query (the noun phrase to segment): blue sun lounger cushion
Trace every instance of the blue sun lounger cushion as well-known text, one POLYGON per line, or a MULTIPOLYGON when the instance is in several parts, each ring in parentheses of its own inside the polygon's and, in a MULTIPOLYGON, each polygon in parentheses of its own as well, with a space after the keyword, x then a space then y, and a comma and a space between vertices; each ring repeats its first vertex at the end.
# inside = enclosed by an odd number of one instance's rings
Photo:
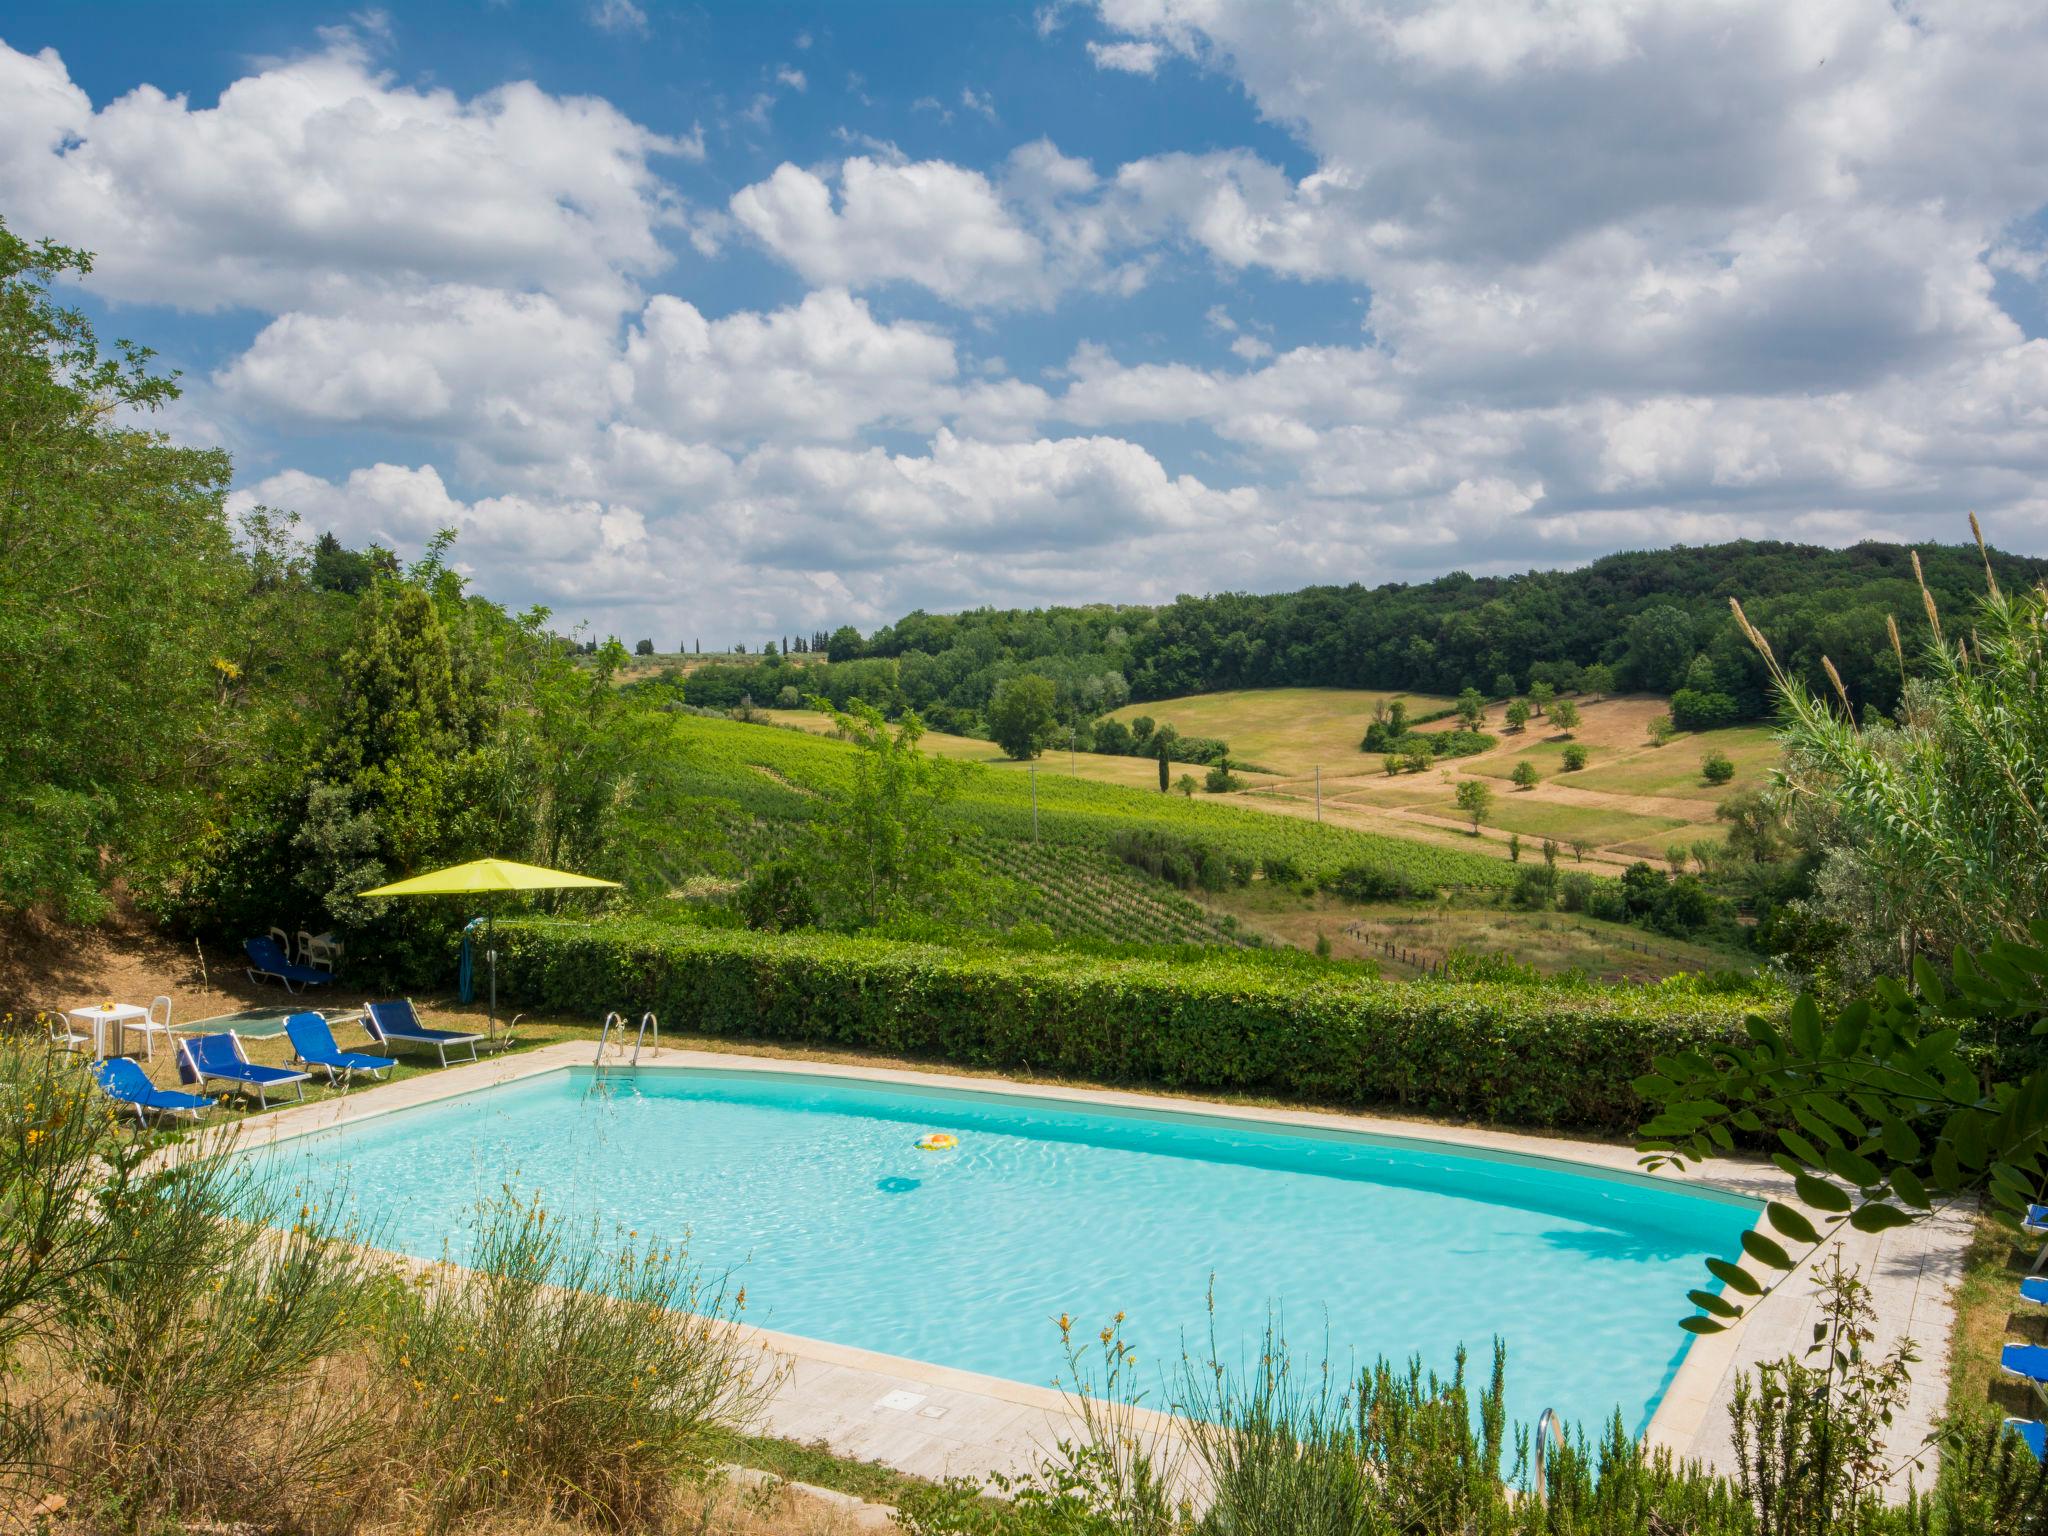
POLYGON ((249 963, 246 969, 252 983, 269 977, 283 983, 288 993, 307 986, 329 984, 334 978, 331 971, 294 963, 274 938, 266 937, 246 939, 244 947, 249 963))
POLYGON ((237 1035, 232 1031, 181 1038, 178 1042, 182 1079, 203 1086, 210 1080, 230 1083, 246 1091, 254 1088, 261 1107, 267 1108, 268 1090, 293 1085, 296 1097, 303 1098, 303 1084, 309 1077, 309 1073, 249 1062, 237 1035))
POLYGON ((285 1021, 285 1031, 293 1049, 295 1058, 302 1065, 325 1069, 330 1084, 360 1071, 374 1077, 395 1067, 396 1062, 390 1058, 340 1048, 326 1019, 320 1014, 308 1011, 292 1015, 285 1021))
POLYGON ((2004 1422, 2003 1429, 2021 1441, 2037 1462, 2048 1460, 2048 1425, 2040 1421, 2008 1417, 2004 1422))
POLYGON ((116 1057, 93 1063, 93 1073, 103 1092, 114 1101, 135 1108, 139 1122, 146 1126, 149 1114, 189 1113, 196 1117, 213 1106, 214 1100, 204 1095, 158 1088, 137 1063, 126 1058, 116 1057))
POLYGON ((477 1060, 476 1045, 484 1036, 435 1029, 422 1025, 409 998, 369 1003, 365 1010, 365 1023, 373 1038, 381 1044, 412 1043, 433 1045, 439 1054, 441 1066, 447 1066, 448 1046, 468 1044, 470 1060, 477 1060))

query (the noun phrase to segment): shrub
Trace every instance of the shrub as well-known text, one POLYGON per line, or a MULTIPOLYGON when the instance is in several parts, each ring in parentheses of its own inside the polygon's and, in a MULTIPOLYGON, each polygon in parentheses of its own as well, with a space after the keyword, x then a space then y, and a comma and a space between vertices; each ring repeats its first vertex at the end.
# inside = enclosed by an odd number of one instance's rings
POLYGON ((1344 899, 1359 902, 1408 899, 1415 894, 1414 888, 1404 872, 1369 863, 1354 863, 1343 867, 1323 881, 1323 889, 1344 899))
POLYGON ((1532 864, 1519 870, 1511 891, 1511 901, 1518 906, 1541 910, 1554 906, 1559 877, 1554 866, 1549 864, 1532 864))
POLYGON ((124 1244, 118 1262, 98 1271, 77 1295, 65 1351, 87 1383, 76 1406, 91 1426, 77 1452, 97 1501, 140 1529, 194 1515, 275 1523, 286 1510, 330 1505, 376 1469, 367 1458, 377 1404, 346 1382, 360 1328, 349 1326, 380 1290, 377 1265, 327 1214, 340 1199, 302 1196, 283 1182, 283 1170, 223 1156, 225 1137, 128 1189, 119 1202, 124 1244))
POLYGON ((1380 981, 1332 965, 1302 972, 1263 952, 1221 951, 1169 958, 985 951, 810 933, 778 936, 627 921, 584 923, 526 918, 501 924, 502 985, 525 1005, 585 1013, 597 999, 635 1011, 650 1007, 702 1033, 872 1049, 994 1069, 1029 1064, 1036 1072, 1343 1103, 1383 1103, 1498 1120, 1625 1130, 1639 1123, 1641 1106, 1630 1084, 1648 1072, 1651 1057, 1736 1036, 1741 1007, 1722 999, 1666 998, 1641 989, 1538 996, 1521 990, 1380 981))
POLYGON ((1709 750, 1702 758, 1701 769, 1703 778, 1708 785, 1721 785, 1730 782, 1735 775, 1735 765, 1725 752, 1717 748, 1709 750))
POLYGON ((1573 872, 1561 876, 1559 896, 1560 905, 1568 912, 1588 912, 1593 904, 1594 882, 1592 877, 1582 872, 1573 872))
POLYGON ((1303 875, 1298 861, 1284 854, 1267 853, 1261 859, 1261 869, 1265 879, 1274 884, 1298 885, 1303 875))
POLYGON ((1739 708, 1736 700, 1726 693, 1683 688, 1672 694, 1670 712, 1673 727, 1683 731, 1706 731, 1732 724, 1739 718, 1739 708))
POLYGON ((758 871, 739 892, 738 907, 747 927, 770 932, 815 926, 818 920, 817 906, 800 873, 792 864, 778 862, 758 871))
POLYGON ((1583 744, 1571 743, 1564 747, 1562 753, 1562 772, 1579 772, 1585 767, 1588 757, 1587 749, 1583 744))
POLYGON ((1668 744, 1677 732, 1671 714, 1659 714, 1649 721, 1647 729, 1651 744, 1660 748, 1668 744))
POLYGON ((382 1340, 387 1367, 408 1384, 399 1437, 413 1455, 414 1496, 428 1526, 447 1530, 481 1509, 513 1502, 616 1529, 648 1527, 669 1502, 675 1480, 701 1460, 709 1431, 738 1429, 751 1419, 777 1380, 764 1347, 733 1327, 745 1297, 690 1271, 685 1251, 664 1242, 620 1245, 595 1229, 571 1241, 538 1206, 505 1199, 488 1209, 465 1272, 431 1278, 397 1310, 382 1340))
POLYGON ((1219 761, 1208 769, 1204 783, 1205 791, 1212 794, 1234 792, 1242 787, 1242 781, 1230 772, 1227 761, 1219 761))

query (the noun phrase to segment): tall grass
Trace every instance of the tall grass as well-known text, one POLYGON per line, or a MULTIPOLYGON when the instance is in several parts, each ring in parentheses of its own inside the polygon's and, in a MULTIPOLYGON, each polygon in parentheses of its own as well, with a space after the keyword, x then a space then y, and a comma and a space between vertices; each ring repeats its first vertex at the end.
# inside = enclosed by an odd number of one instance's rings
POLYGON ((567 1235, 541 1207, 508 1196, 485 1207, 467 1268, 422 1275, 380 1329, 381 1359, 400 1385, 403 1403, 395 1433, 419 1453, 411 1465, 408 1496, 423 1528, 446 1530, 485 1508, 508 1502, 617 1529, 643 1526, 672 1499, 675 1480, 700 1462, 707 1431, 745 1427, 778 1380, 775 1360, 735 1325, 745 1293, 690 1269, 685 1249, 663 1242, 614 1247, 598 1229, 567 1235))
POLYGON ((179 1138, 135 1135, 110 1113, 74 1060, 36 1044, 0 1043, 0 1430, 0 1529, 13 1529, 44 1496, 62 1494, 68 1531, 146 1533, 208 1524, 324 1536, 366 1529, 446 1530, 528 1519, 651 1531, 725 1506, 718 1498, 679 1498, 679 1482, 750 1421, 778 1381, 778 1362, 736 1324, 745 1293, 695 1273, 680 1246, 608 1242, 600 1231, 562 1232, 538 1206, 505 1199, 481 1211, 470 1264, 424 1270, 378 1252, 348 1220, 345 1189, 317 1186, 285 1161, 237 1156, 234 1129, 179 1138))

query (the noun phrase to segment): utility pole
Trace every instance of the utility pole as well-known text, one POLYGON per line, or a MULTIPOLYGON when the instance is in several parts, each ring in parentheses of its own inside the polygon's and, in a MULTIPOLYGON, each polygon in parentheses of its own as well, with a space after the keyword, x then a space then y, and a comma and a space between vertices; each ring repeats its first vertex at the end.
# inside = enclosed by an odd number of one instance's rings
POLYGON ((1315 797, 1316 821, 1320 822, 1322 818, 1321 812, 1320 763, 1315 766, 1315 797))
POLYGON ((1032 839, 1035 845, 1038 840, 1038 813, 1036 789, 1036 766, 1034 762, 1029 767, 1032 825, 1032 839))

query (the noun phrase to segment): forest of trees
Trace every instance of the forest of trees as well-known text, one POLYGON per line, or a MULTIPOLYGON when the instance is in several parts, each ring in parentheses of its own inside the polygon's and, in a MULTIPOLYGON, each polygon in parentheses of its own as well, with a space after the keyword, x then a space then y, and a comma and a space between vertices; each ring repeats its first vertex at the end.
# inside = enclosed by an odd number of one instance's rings
MULTIPOLYGON (((1786 543, 1746 542, 1611 555, 1581 569, 1478 578, 1455 572, 1428 583, 1308 588, 1290 594, 1187 596, 1160 608, 1115 605, 908 615, 864 638, 843 627, 830 638, 831 667, 806 670, 803 691, 917 708, 937 729, 985 735, 987 705, 1001 682, 1029 671, 1054 682, 1061 719, 1084 723, 1123 703, 1225 689, 1276 686, 1353 686, 1455 695, 1469 686, 1496 698, 1547 682, 1562 692, 1577 687, 1585 667, 1605 665, 1619 688, 1673 695, 1682 728, 1697 729, 1771 713, 1769 679, 1759 658, 1731 621, 1728 599, 1739 598, 1792 674, 1814 688, 1826 687, 1819 658, 1831 657, 1857 707, 1891 711, 1900 699, 1900 673, 1885 623, 1922 611, 1907 546, 1872 542, 1840 550, 1786 543)), ((790 679, 771 661, 755 666, 706 667, 691 677, 692 702, 718 707, 773 701, 790 679)), ((1964 605, 1982 591, 1983 570, 1973 544, 1919 547, 1928 586, 1939 603, 1964 605)), ((1993 553, 1992 567, 2010 589, 2048 578, 2048 561, 1993 553)))

